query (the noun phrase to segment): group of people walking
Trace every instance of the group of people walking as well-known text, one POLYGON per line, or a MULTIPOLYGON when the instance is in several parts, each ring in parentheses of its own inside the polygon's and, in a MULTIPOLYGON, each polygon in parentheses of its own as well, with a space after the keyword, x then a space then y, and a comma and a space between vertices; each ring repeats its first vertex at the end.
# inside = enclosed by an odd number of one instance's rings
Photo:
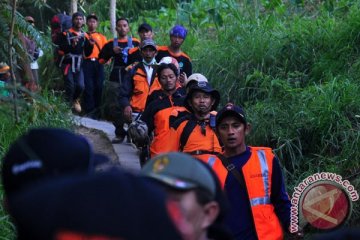
MULTIPOLYGON (((82 13, 74 13, 72 17, 72 28, 60 35, 58 52, 65 81, 66 100, 76 112, 83 112, 98 119, 104 80, 104 64, 112 64, 108 85, 109 89, 106 97, 110 99, 107 109, 112 116, 116 137, 112 142, 121 143, 126 137, 143 149, 148 146, 149 152, 141 160, 142 169, 140 175, 156 185, 145 190, 143 181, 122 172, 116 173, 122 177, 114 177, 113 172, 96 177, 87 175, 64 180, 49 180, 49 184, 40 184, 34 189, 11 198, 10 210, 18 224, 20 234, 34 234, 38 240, 51 236, 55 239, 77 239, 96 236, 119 237, 123 239, 142 239, 141 234, 142 229, 150 229, 146 239, 283 239, 290 226, 290 203, 279 161, 269 147, 251 147, 246 144, 246 136, 251 132, 251 126, 243 108, 233 103, 228 103, 216 112, 220 102, 220 92, 213 88, 209 80, 201 73, 193 73, 191 59, 180 49, 188 33, 184 26, 176 25, 170 31, 170 46, 156 46, 152 27, 145 22, 138 27, 139 40, 129 36, 129 21, 125 18, 119 18, 116 22, 117 37, 108 41, 104 36, 96 31, 98 19, 94 13, 86 17, 87 33, 82 30, 85 20, 82 13), (117 220, 98 213, 103 211, 112 216, 109 204, 119 199, 120 211, 117 206, 114 211, 122 216, 128 213, 137 217, 140 210, 144 220, 129 218, 128 224, 121 217, 119 225, 125 224, 128 229, 112 227, 117 220), (72 214, 64 204, 59 203, 58 198, 71 200, 76 210, 72 214), (118 184, 123 195, 113 195, 101 188, 111 189, 118 184), (156 199, 158 185, 165 195, 157 204, 150 206, 156 199), (26 219, 34 212, 38 211, 39 218, 30 224, 26 219), (55 224, 42 221, 49 212, 54 218, 55 224), (96 214, 98 222, 96 228, 91 220, 91 214, 96 214), (66 214, 73 221, 67 221, 55 214, 66 214), (87 204, 79 204, 83 196, 89 196, 87 204), (52 192, 52 196, 47 203, 41 198, 52 192), (124 185, 124 180, 135 188, 131 189, 124 185), (120 196, 133 196, 131 202, 120 196), (128 133, 124 128, 125 123, 130 124, 128 133), (98 199, 102 197, 106 199, 114 198, 108 202, 98 199), (82 190, 78 192, 74 186, 79 186, 82 190), (97 206, 97 201, 107 206, 97 206), (52 210, 46 212, 42 206, 52 210), (46 231, 40 228, 46 226, 46 231)), ((51 176, 55 173, 84 172, 100 158, 90 155, 76 167, 77 158, 72 155, 63 157, 74 160, 71 164, 62 165, 48 152, 38 146, 32 146, 31 136, 37 136, 41 139, 51 136, 58 139, 63 149, 70 143, 73 148, 65 150, 66 154, 77 151, 74 146, 82 150, 81 155, 89 154, 83 145, 83 140, 59 130, 34 130, 24 138, 15 143, 3 160, 3 179, 7 196, 13 181, 20 181, 18 177, 29 171, 36 170, 34 176, 41 178, 51 176), (17 158, 11 155, 20 150, 26 152, 17 158), (25 157, 27 152, 34 156, 25 157)), ((25 177, 21 181, 33 181, 25 177)))

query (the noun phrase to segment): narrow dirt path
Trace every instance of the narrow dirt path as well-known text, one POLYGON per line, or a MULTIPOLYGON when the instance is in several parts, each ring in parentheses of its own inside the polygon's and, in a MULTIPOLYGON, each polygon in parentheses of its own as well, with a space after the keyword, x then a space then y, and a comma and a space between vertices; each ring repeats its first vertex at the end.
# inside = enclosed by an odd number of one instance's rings
POLYGON ((88 138, 93 145, 96 152, 102 153, 108 156, 119 164, 120 164, 122 168, 135 172, 140 170, 140 164, 139 160, 138 151, 134 146, 134 145, 124 142, 120 144, 112 144, 111 141, 115 136, 115 130, 114 126, 110 123, 105 121, 99 121, 84 117, 74 116, 74 120, 77 126, 77 131, 81 134, 88 138))
POLYGON ((109 157, 113 163, 118 163, 119 161, 118 157, 114 150, 110 141, 102 131, 94 129, 90 129, 82 126, 77 126, 75 130, 76 133, 83 136, 87 138, 92 145, 93 147, 94 152, 98 153, 103 154, 109 157))

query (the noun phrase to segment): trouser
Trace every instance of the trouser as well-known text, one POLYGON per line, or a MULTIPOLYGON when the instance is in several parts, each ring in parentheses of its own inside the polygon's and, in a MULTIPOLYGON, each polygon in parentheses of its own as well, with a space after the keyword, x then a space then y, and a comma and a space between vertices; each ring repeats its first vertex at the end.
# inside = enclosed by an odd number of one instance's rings
POLYGON ((83 106, 85 113, 92 114, 95 116, 99 116, 100 112, 101 100, 103 88, 104 74, 104 66, 97 61, 99 60, 93 59, 94 60, 89 59, 85 59, 82 68, 84 76, 84 82, 85 86, 83 98, 83 106))
POLYGON ((70 103, 73 103, 74 100, 79 99, 84 89, 84 80, 83 71, 81 67, 79 71, 73 72, 72 73, 71 68, 70 68, 65 76, 64 80, 66 100, 70 103))
POLYGON ((123 78, 126 73, 124 67, 114 67, 110 74, 110 78, 106 85, 106 108, 105 107, 106 114, 110 119, 115 127, 115 132, 116 136, 125 136, 126 132, 123 127, 125 122, 124 120, 123 111, 124 109, 120 106, 119 102, 120 96, 120 90, 123 78))
POLYGON ((36 84, 39 86, 39 82, 38 69, 32 69, 32 72, 33 78, 36 84))

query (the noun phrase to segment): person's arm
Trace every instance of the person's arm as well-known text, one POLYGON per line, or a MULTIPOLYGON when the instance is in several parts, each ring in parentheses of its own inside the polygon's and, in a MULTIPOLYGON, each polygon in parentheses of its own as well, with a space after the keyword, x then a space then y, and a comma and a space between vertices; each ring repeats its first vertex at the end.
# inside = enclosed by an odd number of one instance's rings
POLYGON ((150 136, 154 129, 154 118, 153 111, 152 111, 154 108, 155 107, 154 104, 150 104, 145 107, 145 109, 142 114, 140 119, 146 123, 148 127, 148 132, 149 136, 150 136))
POLYGON ((275 157, 274 156, 273 163, 272 179, 271 188, 271 202, 274 206, 275 210, 275 212, 281 223, 285 231, 287 231, 290 224, 290 213, 291 203, 288 195, 286 191, 286 188, 284 179, 280 165, 279 160, 275 157))
POLYGON ((72 48, 72 47, 68 42, 67 38, 67 34, 71 34, 67 32, 64 32, 59 35, 59 53, 60 55, 64 55, 70 53, 70 52, 72 48))
POLYGON ((104 64, 108 62, 110 58, 114 55, 113 48, 113 41, 110 40, 110 41, 105 44, 102 48, 99 53, 99 62, 100 64, 104 64))
POLYGON ((184 64, 184 69, 183 67, 182 72, 185 72, 188 78, 192 73, 192 63, 189 58, 188 60, 187 58, 186 64, 184 64))
POLYGON ((94 47, 95 42, 93 41, 95 40, 89 40, 88 38, 84 37, 84 53, 85 57, 87 57, 91 55, 94 47))
POLYGON ((133 81, 132 78, 132 72, 127 72, 120 87, 119 92, 120 90, 119 99, 119 103, 124 112, 124 117, 127 121, 131 122, 132 116, 132 109, 130 104, 130 100, 134 87, 133 81))

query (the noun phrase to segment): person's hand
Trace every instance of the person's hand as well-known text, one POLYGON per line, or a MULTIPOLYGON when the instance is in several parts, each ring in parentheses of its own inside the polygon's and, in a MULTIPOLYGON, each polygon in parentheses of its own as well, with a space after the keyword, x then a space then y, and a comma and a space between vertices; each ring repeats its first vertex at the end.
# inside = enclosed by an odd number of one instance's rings
POLYGON ((185 72, 184 72, 180 74, 179 78, 179 82, 183 88, 185 85, 185 83, 187 79, 187 76, 185 72))
POLYGON ((92 46, 93 45, 95 44, 95 40, 91 37, 90 37, 89 42, 92 46))
POLYGON ((119 46, 115 46, 114 48, 113 46, 113 50, 115 54, 117 54, 121 53, 121 48, 119 46))
POLYGON ((124 120, 129 123, 133 122, 132 121, 132 110, 131 106, 126 106, 124 109, 124 120))
POLYGON ((293 240, 299 240, 304 239, 304 234, 302 230, 300 229, 296 232, 291 233, 290 230, 287 234, 287 235, 286 239, 293 240))
POLYGON ((77 45, 79 41, 79 38, 78 37, 74 37, 72 40, 72 45, 73 47, 77 45))

